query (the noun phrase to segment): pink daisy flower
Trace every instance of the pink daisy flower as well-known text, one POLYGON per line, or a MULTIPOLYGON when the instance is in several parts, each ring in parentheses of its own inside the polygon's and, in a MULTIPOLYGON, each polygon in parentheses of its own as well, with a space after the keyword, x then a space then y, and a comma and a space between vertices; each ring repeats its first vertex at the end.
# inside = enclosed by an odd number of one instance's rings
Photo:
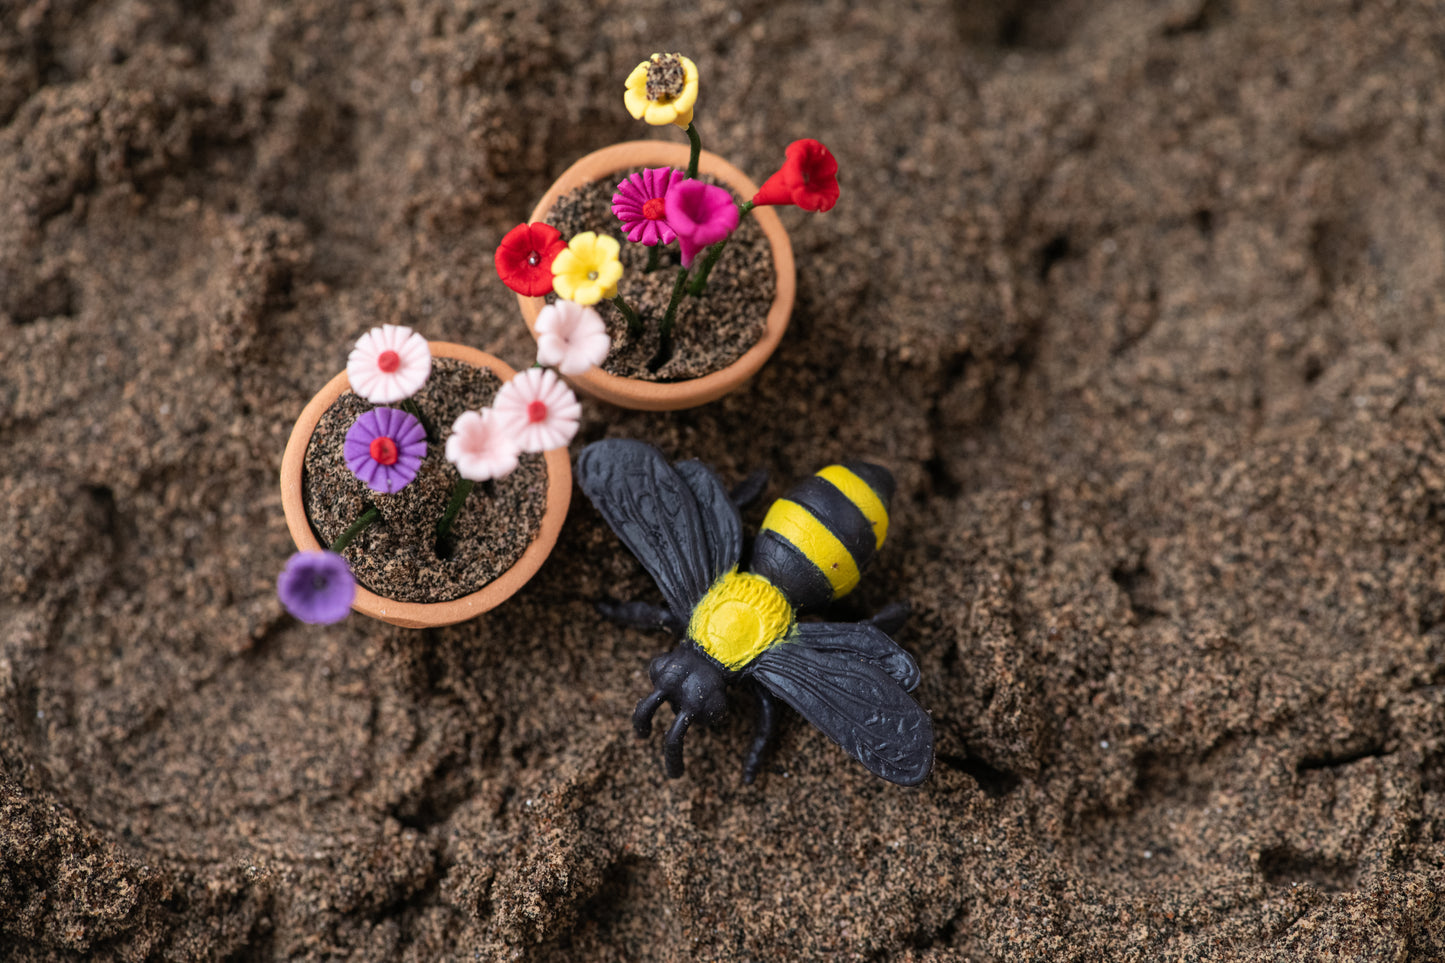
POLYGON ((667 220, 665 200, 669 187, 676 181, 685 178, 683 172, 672 168, 643 169, 625 179, 614 194, 612 208, 614 214, 621 220, 629 241, 650 246, 669 243, 677 236, 667 220))
POLYGON ((523 452, 536 453, 566 446, 577 431, 582 408, 573 393, 552 369, 534 367, 519 373, 504 385, 496 396, 493 406, 498 416, 514 433, 523 452))
POLYGON ((461 477, 473 481, 481 481, 505 477, 517 468, 519 451, 517 435, 490 408, 479 411, 466 411, 455 420, 445 446, 446 457, 456 468, 461 477))
POLYGON ((540 309, 535 324, 538 345, 537 364, 556 368, 563 375, 578 375, 603 362, 611 347, 605 324, 598 312, 590 307, 560 299, 540 309))
POLYGON ((427 340, 406 326, 384 325, 368 332, 357 341, 348 358, 347 373, 352 390, 367 400, 377 404, 391 404, 405 399, 416 393, 425 383, 430 373, 432 360, 427 340))

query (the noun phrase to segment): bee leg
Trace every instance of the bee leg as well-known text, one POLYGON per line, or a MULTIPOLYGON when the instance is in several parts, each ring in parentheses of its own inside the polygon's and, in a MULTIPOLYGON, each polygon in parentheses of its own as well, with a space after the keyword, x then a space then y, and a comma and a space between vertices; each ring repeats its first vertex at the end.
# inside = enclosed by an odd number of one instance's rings
POLYGON ((743 777, 744 784, 752 785, 761 768, 765 755, 771 744, 776 731, 777 706, 774 698, 762 685, 755 685, 754 690, 758 699, 757 730, 746 760, 743 777))
POLYGON ((635 733, 640 738, 647 738, 651 733, 653 718, 665 697, 661 691, 654 689, 648 696, 639 701, 632 718, 635 733))
POLYGON ((692 712, 683 712, 678 714, 668 732, 664 744, 664 757, 666 776, 671 779, 680 778, 684 773, 683 750, 683 739, 693 719, 692 712))
POLYGON ((891 636, 901 629, 906 620, 911 613, 911 606, 905 601, 895 601, 885 606, 867 620, 886 634, 891 636))
POLYGON ((738 508, 742 508, 759 497, 766 487, 769 475, 766 469, 760 468, 752 472, 732 489, 729 497, 738 508))
POLYGON ((665 629, 678 636, 677 621, 669 610, 640 601, 618 602, 603 599, 596 602, 595 607, 599 614, 613 621, 632 627, 652 630, 665 629))

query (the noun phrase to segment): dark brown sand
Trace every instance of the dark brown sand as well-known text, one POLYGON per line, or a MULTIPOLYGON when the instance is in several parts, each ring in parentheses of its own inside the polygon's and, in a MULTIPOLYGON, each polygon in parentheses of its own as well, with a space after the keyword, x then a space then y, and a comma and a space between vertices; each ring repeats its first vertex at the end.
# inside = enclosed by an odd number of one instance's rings
MULTIPOLYGON (((647 272, 650 247, 628 242, 610 205, 617 185, 639 167, 577 189, 559 198, 546 220, 567 239, 587 230, 618 238, 625 272, 618 291, 643 322, 640 336, 634 337, 620 311, 608 300, 596 305, 612 338, 611 352, 601 367, 612 374, 649 381, 674 381, 700 377, 722 369, 738 359, 762 337, 776 290, 776 275, 767 239, 751 213, 741 219, 710 274, 702 296, 683 295, 676 308, 670 351, 661 351, 661 321, 665 318, 682 264, 677 242, 659 248, 659 268, 647 272)), ((700 271, 706 254, 696 255, 691 271, 700 271)), ((704 175, 697 179, 716 185, 717 179, 704 175)), ((737 203, 748 200, 730 191, 737 203)))
POLYGON ((1445 958, 1445 21, 1437 2, 1182 0, 980 4, 408 2, 49 2, 0 8, 0 614, 0 957, 16 960, 317 960, 1422 961, 1445 958), (783 211, 799 254, 799 304, 782 348, 747 390, 692 413, 640 415, 589 404, 581 439, 641 437, 739 478, 760 464, 775 473, 770 493, 839 456, 881 460, 899 476, 893 538, 842 615, 855 618, 901 596, 917 611, 898 639, 918 657, 938 737, 937 771, 916 791, 881 784, 793 715, 757 785, 738 782, 750 731, 745 698, 722 729, 690 734, 684 779, 662 778, 659 741, 636 742, 626 722, 664 638, 603 623, 591 599, 659 596, 582 498, 541 574, 498 611, 447 630, 412 632, 361 619, 309 628, 282 614, 272 584, 289 551, 276 478, 289 424, 362 329, 392 321, 528 364, 533 345, 491 263, 493 247, 562 169, 591 148, 649 134, 622 109, 623 78, 649 52, 677 49, 703 74, 697 121, 707 145, 762 180, 795 137, 817 136, 840 157, 844 197, 828 216, 783 211))

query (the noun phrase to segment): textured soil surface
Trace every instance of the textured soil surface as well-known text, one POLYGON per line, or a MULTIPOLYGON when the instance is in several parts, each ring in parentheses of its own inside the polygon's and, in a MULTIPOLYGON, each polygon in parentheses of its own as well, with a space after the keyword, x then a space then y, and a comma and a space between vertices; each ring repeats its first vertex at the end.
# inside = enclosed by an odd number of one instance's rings
POLYGON ((0 958, 18 960, 323 960, 1405 961, 1445 956, 1445 19, 1437 2, 1198 0, 607 3, 40 1, 0 6, 0 742, 0 958), (791 714, 771 763, 751 788, 739 783, 750 727, 744 698, 723 728, 690 734, 685 778, 663 779, 658 738, 639 743, 626 724, 663 637, 603 623, 591 600, 659 596, 581 497, 541 574, 504 606, 466 625, 418 633, 363 619, 309 628, 282 614, 272 583, 290 550, 276 478, 290 422, 366 326, 392 321, 526 365, 532 342, 491 264, 494 245, 568 164, 599 145, 648 135, 621 105, 625 74, 655 49, 687 52, 703 75, 697 118, 705 144, 762 181, 794 138, 818 137, 839 155, 844 196, 827 216, 783 210, 799 257, 799 303, 780 351, 745 391, 691 413, 642 415, 590 404, 579 440, 640 436, 738 479, 760 464, 774 472, 769 494, 841 456, 884 462, 898 475, 893 538, 840 618, 908 598, 916 613, 897 638, 918 657, 938 739, 936 772, 916 791, 882 784, 791 714))
MULTIPOLYGON (((610 354, 600 367, 613 375, 651 381, 675 381, 701 377, 736 361, 763 336, 776 290, 776 276, 767 239, 753 215, 743 216, 711 273, 704 296, 684 296, 677 305, 670 353, 660 358, 660 322, 665 316, 682 262, 676 241, 659 249, 659 267, 648 273, 650 247, 628 242, 610 205, 618 183, 641 167, 619 172, 616 176, 578 188, 559 198, 544 221, 559 229, 564 239, 588 230, 616 237, 621 243, 620 257, 626 269, 618 291, 643 321, 641 335, 632 337, 625 319, 609 300, 596 305, 613 340, 610 354)), ((705 254, 696 255, 692 270, 700 270, 705 254)), ((717 185, 717 179, 702 174, 698 180, 717 185)), ((750 200, 733 194, 735 202, 750 200)))

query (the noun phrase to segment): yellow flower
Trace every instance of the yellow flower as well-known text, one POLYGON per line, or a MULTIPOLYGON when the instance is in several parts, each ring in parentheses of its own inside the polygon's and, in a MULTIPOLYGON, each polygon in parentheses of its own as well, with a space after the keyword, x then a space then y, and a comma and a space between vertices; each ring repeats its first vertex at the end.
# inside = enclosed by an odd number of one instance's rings
POLYGON ((574 236, 566 249, 559 252, 550 266, 554 277, 554 289, 558 296, 584 306, 594 305, 604 298, 609 299, 617 296, 617 285, 623 273, 623 267, 619 259, 620 245, 614 238, 588 231, 574 236))
POLYGON ((671 123, 686 129, 692 122, 698 87, 698 72, 695 64, 689 59, 678 54, 653 54, 648 60, 639 64, 627 78, 624 98, 625 106, 634 118, 641 119, 654 126, 662 126, 671 123))

